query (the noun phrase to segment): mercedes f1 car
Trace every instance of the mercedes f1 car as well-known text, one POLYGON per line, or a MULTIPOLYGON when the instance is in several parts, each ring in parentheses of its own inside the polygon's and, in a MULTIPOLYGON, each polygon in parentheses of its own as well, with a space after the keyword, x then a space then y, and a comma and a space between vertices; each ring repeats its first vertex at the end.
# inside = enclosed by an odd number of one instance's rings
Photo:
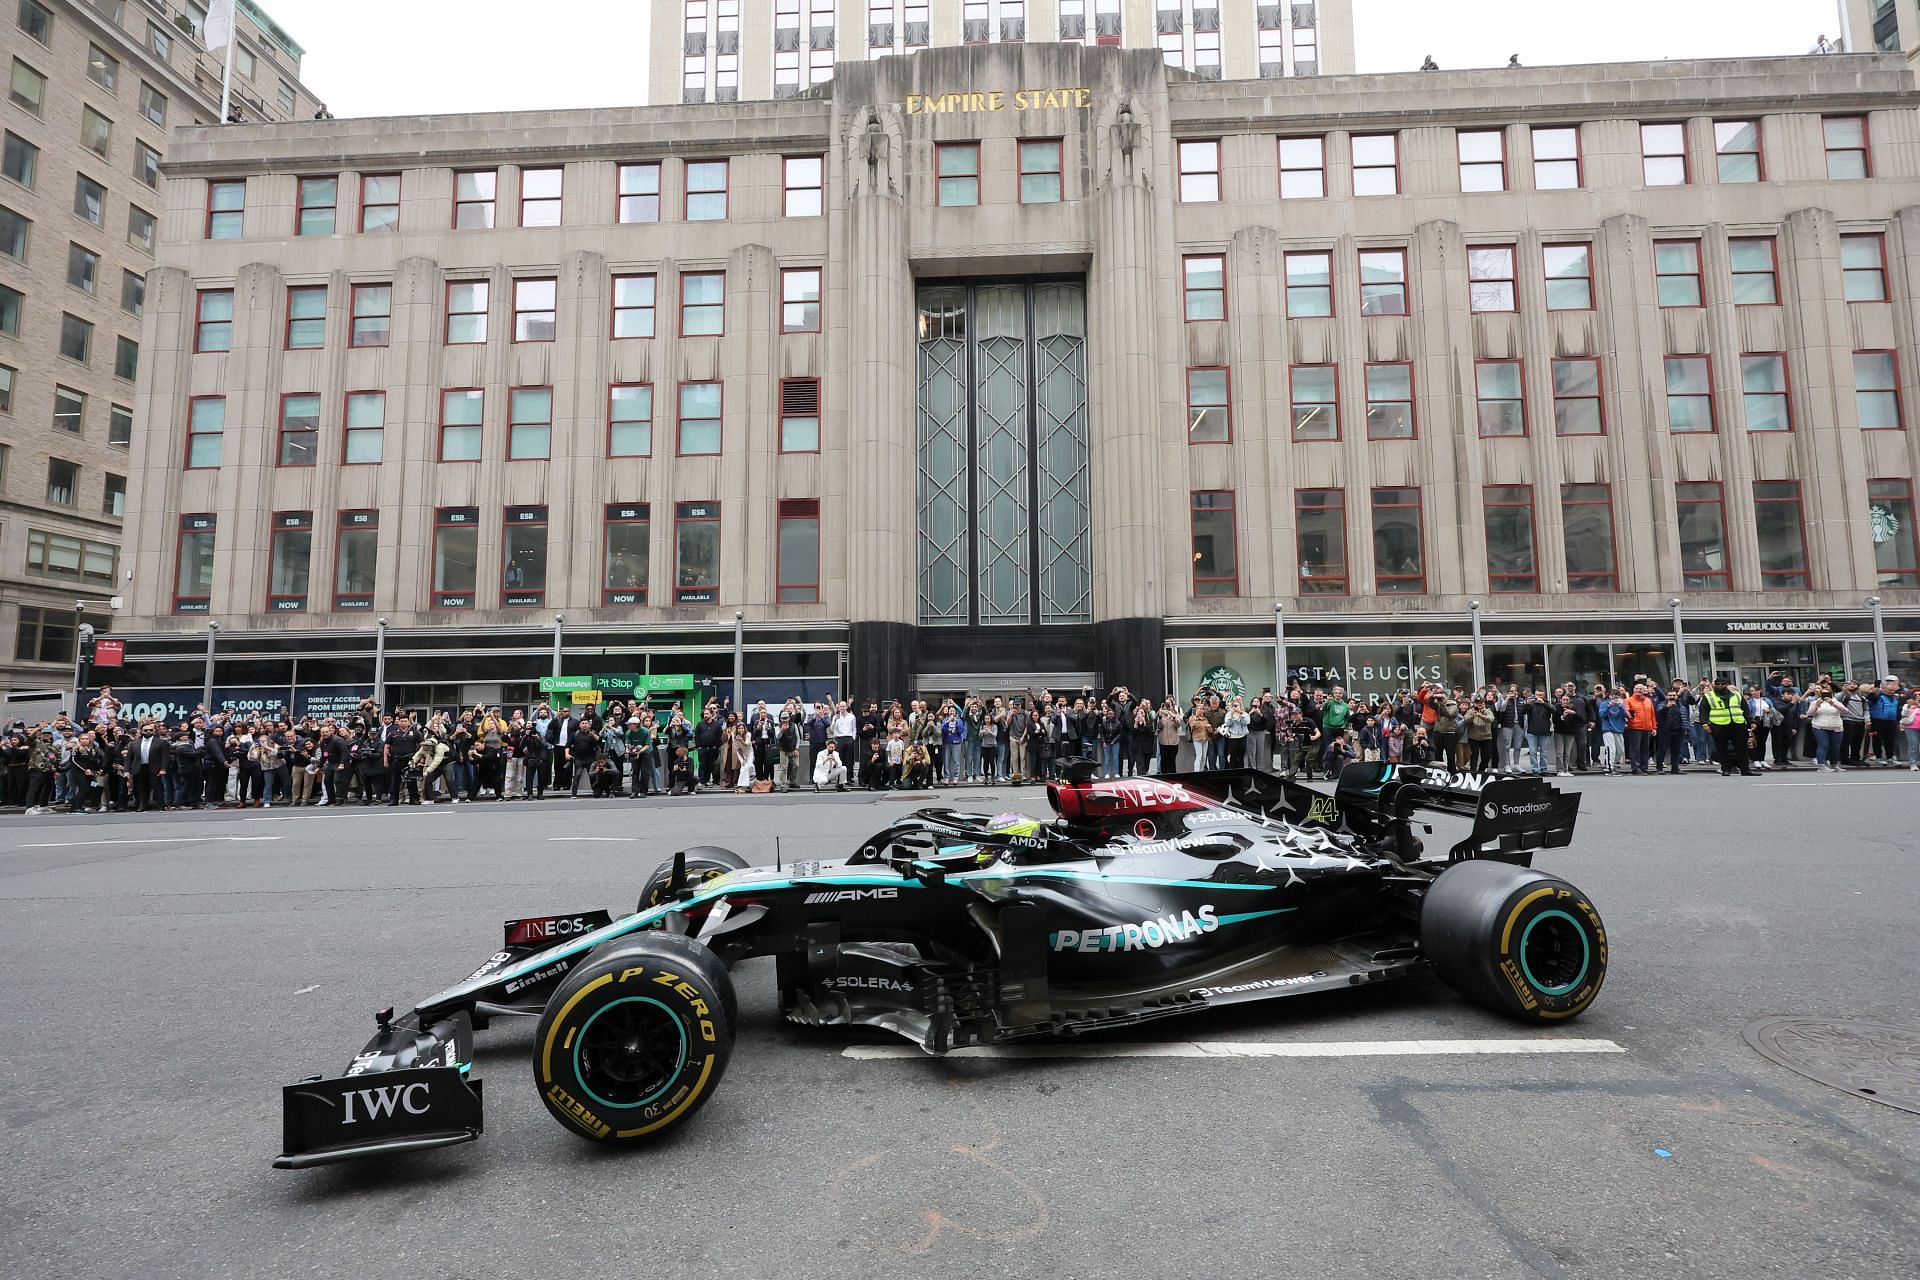
POLYGON ((1432 767, 1351 764, 1331 793, 1253 770, 1096 780, 1089 762, 1074 762, 1047 795, 1056 816, 1047 821, 925 808, 886 827, 844 860, 754 867, 724 848, 682 849, 648 879, 635 912, 584 911, 507 921, 504 944, 471 975, 400 1016, 381 1010, 373 1037, 338 1078, 313 1077, 284 1089, 284 1169, 470 1141, 482 1132, 481 1084, 472 1072, 473 1035, 498 1017, 537 1017, 532 1069, 541 1100, 566 1129, 601 1143, 640 1143, 686 1122, 716 1091, 733 1047, 737 1003, 728 967, 748 957, 773 955, 782 1013, 799 1024, 880 1028, 933 1053, 1036 1036, 1075 1036, 1224 1005, 1379 982, 1429 968, 1464 997, 1523 1021, 1550 1024, 1578 1016, 1595 998, 1607 973, 1607 936, 1595 907, 1568 882, 1531 870, 1533 852, 1569 843, 1580 800, 1538 779, 1453 774, 1432 767), (1433 812, 1471 820, 1466 838, 1433 855, 1423 847, 1433 812))

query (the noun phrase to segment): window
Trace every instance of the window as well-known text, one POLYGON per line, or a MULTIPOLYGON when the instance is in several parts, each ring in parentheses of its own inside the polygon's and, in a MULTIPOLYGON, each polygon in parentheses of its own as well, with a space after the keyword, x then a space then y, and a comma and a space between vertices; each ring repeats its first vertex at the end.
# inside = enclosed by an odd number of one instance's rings
POLYGON ((1408 312, 1406 251, 1399 249, 1372 249, 1359 252, 1361 315, 1366 316, 1389 315, 1404 315, 1408 312))
POLYGON ((225 402, 223 397, 195 397, 190 400, 185 465, 188 469, 220 467, 222 461, 224 428, 225 402))
POLYGON ((26 188, 32 189, 36 179, 39 148, 8 131, 4 136, 3 150, 0 150, 0 175, 26 188))
POLYGON ((1562 484, 1561 489, 1563 534, 1567 567, 1567 587, 1570 592, 1608 592, 1617 588, 1610 490, 1607 484, 1562 484))
POLYGON ((782 270, 782 333, 820 332, 821 269, 816 268, 782 270))
POLYGON ((455 174, 454 220, 454 229, 488 229, 495 225, 497 170, 459 172, 455 174))
POLYGON ((83 363, 89 363, 94 325, 74 315, 63 313, 61 333, 59 343, 59 353, 64 357, 83 363))
POLYGON ((776 601, 780 603, 815 603, 819 601, 820 534, 819 501, 815 499, 783 499, 778 505, 776 601))
POLYGON ((1397 161, 1397 134, 1353 135, 1350 140, 1353 175, 1353 195, 1360 196, 1394 195, 1399 193, 1397 161))
POLYGON ((1657 241, 1654 247, 1658 304, 1662 307, 1690 307, 1702 305, 1700 242, 1689 241, 1657 241))
POLYGON ((1284 254, 1284 267, 1286 283, 1286 314, 1290 317, 1319 317, 1333 315, 1333 296, 1331 282, 1331 254, 1326 252, 1304 252, 1284 254))
POLYGON ((1698 483, 1682 482, 1675 485, 1679 551, 1684 589, 1691 591, 1724 591, 1732 589, 1726 550, 1724 507, 1721 485, 1712 482, 1698 483))
POLYGON ((548 506, 508 506, 503 513, 502 593, 501 602, 502 608, 537 607, 544 604, 547 572, 548 506))
POLYGON ((160 153, 145 142, 136 139, 133 146, 134 155, 133 176, 147 186, 154 187, 158 184, 160 173, 160 153))
POLYGON ((126 476, 105 473, 103 488, 102 514, 115 518, 123 518, 125 514, 127 486, 126 476))
POLYGON ((605 509, 602 603, 611 606, 641 606, 647 603, 650 527, 650 508, 648 504, 610 503, 605 509))
POLYGON ((46 84, 45 76, 17 59, 12 62, 9 97, 12 102, 36 116, 41 114, 46 84))
POLYGON ((318 349, 324 347, 326 332, 327 286, 323 285, 289 286, 285 344, 288 350, 318 349))
POLYGON ((1543 265, 1546 278, 1546 300, 1548 310, 1592 310, 1593 304, 1591 244, 1574 244, 1548 245, 1543 247, 1543 265))
POLYGON ((823 157, 817 156, 783 157, 784 216, 792 217, 820 216, 823 211, 823 157))
POLYGON ((557 280, 551 278, 530 278, 513 280, 514 327, 512 339, 514 343, 555 341, 557 328, 556 319, 557 280))
POLYGON ((660 220, 661 168, 659 162, 621 164, 618 169, 617 221, 624 224, 656 223, 660 220))
POLYGON ((1467 251, 1469 271, 1469 294, 1471 311, 1479 313, 1517 311, 1517 291, 1515 283, 1515 249, 1510 246, 1470 247, 1467 251))
POLYGON ((385 347, 390 343, 392 288, 386 284, 356 284, 351 287, 351 310, 350 347, 385 347))
MULTIPOLYGON (((1059 139, 1020 140, 1019 149, 1020 176, 1019 180, 1020 204, 1054 203, 1062 200, 1062 182, 1061 143, 1059 139)), ((1186 179, 1182 177, 1182 192, 1185 199, 1186 179)))
POLYGON ((1180 201, 1190 203, 1206 203, 1219 202, 1221 198, 1221 170, 1220 141, 1216 140, 1179 141, 1178 148, 1180 171, 1179 181, 1180 201))
POLYGON ((1857 425, 1863 429, 1902 429, 1903 421, 1899 390, 1897 358, 1893 351, 1855 351, 1853 357, 1857 425))
POLYGON ((545 459, 550 457, 552 426, 552 392, 550 387, 513 388, 509 393, 508 460, 545 459))
POLYGON ((1523 391, 1522 362, 1518 360, 1478 361, 1475 367, 1478 427, 1480 437, 1517 437, 1529 434, 1523 391))
POLYGON ((48 465, 45 499, 47 503, 62 506, 74 505, 78 485, 79 469, 78 464, 67 460, 51 458, 48 465))
POLYGON ((477 584, 478 540, 478 509, 473 506, 436 509, 433 551, 433 588, 432 607, 438 609, 468 609, 474 607, 477 584))
POLYGON ((1378 487, 1371 492, 1376 589, 1379 594, 1422 594, 1426 590, 1423 550, 1421 501, 1419 489, 1378 487))
POLYGON ((246 183, 242 181, 209 181, 206 232, 207 239, 241 238, 243 232, 246 183))
POLYGON ((629 338, 651 338, 655 336, 656 277, 650 274, 612 277, 612 321, 611 336, 616 339, 629 338))
MULTIPOLYGON (((76 174, 74 213, 94 225, 103 225, 106 190, 104 186, 83 174, 76 174)), ((129 226, 130 230, 130 242, 137 246, 152 250, 152 215, 148 215, 145 239, 134 238, 135 219, 130 208, 129 226)))
MULTIPOLYGON (((91 295, 95 290, 98 272, 99 256, 76 243, 70 243, 67 273, 67 284, 91 295)), ((7 248, 3 233, 5 225, 4 217, 0 217, 0 249, 7 248)), ((8 254, 19 259, 25 256, 23 252, 8 254)), ((7 211, 0 209, 0 215, 4 215, 7 211)), ((24 251, 24 232, 21 245, 24 251)))
POLYGON ((165 128, 168 103, 167 98, 150 85, 143 82, 141 87, 139 103, 142 116, 157 126, 165 128))
POLYGON ((377 464, 383 461, 383 443, 386 393, 377 391, 348 392, 345 403, 342 462, 349 465, 377 464))
POLYGON ((139 346, 136 341, 124 336, 117 336, 116 341, 115 364, 114 373, 115 377, 131 382, 136 380, 139 356, 139 346))
MULTIPOLYGON (((137 207, 129 206, 127 238, 130 245, 151 253, 154 246, 156 221, 154 215, 137 207)), ((105 191, 94 184, 95 196, 91 204, 93 215, 88 219, 97 225, 101 223, 101 204, 105 191)), ((88 181, 83 178, 79 181, 84 184, 88 181)))
POLYGON ((717 575, 720 544, 720 504, 710 502, 683 502, 675 504, 675 538, 676 560, 674 599, 676 603, 713 603, 717 601, 717 575))
POLYGON ((1748 431, 1779 431, 1792 430, 1793 424, 1787 384, 1786 357, 1782 354, 1750 354, 1741 356, 1743 414, 1746 427, 1748 431))
POLYGON ((1887 301, 1888 293, 1885 265, 1885 241, 1881 234, 1842 235, 1840 246, 1840 256, 1843 273, 1844 295, 1848 302, 1887 301))
POLYGON ((723 220, 727 217, 728 203, 728 161, 723 160, 707 161, 688 161, 685 166, 686 184, 685 221, 723 220))
POLYGON ((1666 398, 1670 430, 1675 433, 1713 433, 1717 428, 1711 385, 1710 359, 1706 356, 1666 356, 1665 361, 1666 398))
POLYGON ((1346 595, 1348 590, 1344 497, 1341 489, 1302 489, 1295 492, 1296 535, 1299 561, 1300 595, 1346 595))
POLYGON ((1184 259, 1184 314, 1187 321, 1225 319, 1226 311, 1224 269, 1224 256, 1189 256, 1184 259))
POLYGON ((488 317, 490 298, 490 282, 483 280, 460 280, 447 283, 447 309, 445 343, 449 345, 483 344, 487 339, 488 317))
POLYGON ((53 427, 79 436, 83 430, 86 397, 84 393, 62 385, 56 385, 54 391, 53 427))
POLYGON ((1486 534, 1489 587, 1492 592, 1531 593, 1539 591, 1531 485, 1489 485, 1483 489, 1483 506, 1486 534))
POLYGON ((820 383, 818 378, 790 378, 782 380, 779 387, 780 451, 784 453, 818 452, 820 448, 820 383))
POLYGON ((236 43, 234 68, 240 75, 249 80, 253 79, 256 73, 257 65, 254 53, 243 44, 236 43))
POLYGON ((1797 481, 1755 481, 1753 487, 1762 590, 1807 590, 1810 586, 1799 486, 1797 481))
POLYGON ((1365 370, 1368 439, 1412 439, 1416 433, 1416 420, 1412 384, 1412 365, 1408 362, 1368 363, 1365 370))
POLYGON ((960 207, 977 206, 980 201, 980 155, 978 142, 953 142, 936 144, 938 188, 938 204, 943 207, 960 207))
POLYGON ((110 405, 108 439, 108 445, 124 448, 130 447, 133 421, 131 409, 124 405, 110 405))
POLYGON ((1643 179, 1646 186, 1686 185, 1690 179, 1684 123, 1642 124, 1640 129, 1643 160, 1643 179))
MULTIPOLYGON (((0 206, 0 254, 21 262, 26 260, 31 221, 13 210, 0 206)), ((71 283, 72 274, 70 266, 69 279, 71 283)))
POLYGON ((1724 121, 1715 123, 1714 132, 1719 181, 1724 184, 1760 182, 1764 176, 1758 123, 1754 121, 1724 121))
POLYGON ((1317 137, 1279 138, 1280 195, 1282 199, 1302 199, 1321 198, 1326 195, 1325 166, 1325 138, 1317 137))
POLYGON ((1604 414, 1601 393, 1600 363, 1598 357, 1554 359, 1551 364, 1555 429, 1557 436, 1605 434, 1604 414))
POLYGON ((483 455, 483 432, 484 390, 476 388, 444 389, 441 394, 439 450, 438 457, 440 462, 460 462, 479 461, 483 455))
POLYGON ((360 232, 365 233, 394 232, 398 230, 402 180, 400 174, 362 174, 361 194, 360 232))
POLYGON ((276 94, 276 101, 281 111, 290 115, 296 109, 297 97, 294 89, 286 80, 280 80, 277 85, 276 94))
POLYGON ((1290 369, 1292 434, 1294 440, 1339 440, 1337 393, 1337 371, 1335 365, 1295 365, 1290 369))
POLYGON ((722 385, 719 381, 683 382, 679 387, 677 452, 682 455, 716 455, 722 451, 722 385))
POLYGON ((1461 130, 1456 133, 1460 188, 1463 193, 1502 191, 1506 189, 1505 136, 1503 129, 1475 131, 1461 130))
POLYGON ((320 407, 320 396, 312 393, 293 393, 281 395, 277 466, 314 466, 317 460, 320 407))
POLYGON ((8 286, 0 285, 0 333, 18 337, 24 301, 24 295, 8 286))
POLYGON ((374 510, 344 510, 338 513, 334 583, 334 610, 369 610, 373 607, 378 553, 378 512, 374 510))
POLYGON ((1758 238, 1738 238, 1729 240, 1729 249, 1734 301, 1735 305, 1768 305, 1778 303, 1775 250, 1777 245, 1772 237, 1758 238))
POLYGON ((1563 190, 1580 188, 1582 181, 1578 126, 1536 127, 1531 132, 1535 190, 1563 190))
POLYGON ((75 655, 75 615, 32 606, 20 606, 16 643, 16 661, 71 664, 75 655))
POLYGON ((1229 400, 1229 375, 1225 368, 1190 368, 1187 372, 1187 407, 1190 443, 1223 443, 1231 440, 1231 414, 1229 400))
MULTIPOLYGON (((112 585, 116 576, 119 549, 114 545, 31 528, 28 533, 26 567, 28 572, 38 575, 112 585)), ((124 493, 124 477, 110 477, 118 481, 124 493)))
POLYGON ((51 11, 36 0, 19 0, 17 11, 17 24, 23 33, 43 45, 50 47, 53 19, 51 11))
POLYGON ((564 169, 557 168, 523 169, 521 174, 520 227, 552 227, 561 225, 563 179, 564 169))
POLYGON ((1861 116, 1825 117, 1823 125, 1827 177, 1831 180, 1865 179, 1871 176, 1866 116, 1861 116))
POLYGON ((1911 482, 1905 479, 1869 479, 1868 510, 1870 534, 1874 550, 1878 587, 1920 586, 1920 558, 1916 558, 1916 539, 1911 482))
POLYGON ((165 28, 150 20, 147 25, 148 37, 148 47, 162 63, 170 61, 172 38, 165 28))
POLYGON ((276 613, 305 611, 308 603, 313 537, 313 513, 304 512, 277 512, 272 515, 267 610, 276 613))
POLYGON ((84 106, 81 115, 80 141, 82 146, 104 159, 109 155, 111 144, 112 122, 89 106, 84 106))
POLYGON ((706 336, 723 334, 725 322, 725 272, 691 272, 681 275, 681 322, 680 331, 682 336, 706 336))
MULTIPOLYGON (((0 413, 11 413, 13 409, 13 398, 16 370, 9 366, 0 365, 0 413)), ((4 471, 0 469, 0 489, 4 488, 4 471)))
POLYGON ((174 613, 208 613, 214 580, 216 518, 213 514, 181 515, 176 550, 177 560, 174 613))
POLYGON ((1190 520, 1193 570, 1192 593, 1195 597, 1233 597, 1238 595, 1237 546, 1234 495, 1229 491, 1194 491, 1191 495, 1190 520))
POLYGON ((119 61, 95 45, 90 44, 88 54, 86 69, 87 77, 103 88, 111 92, 116 89, 119 61))
POLYGON ((607 452, 609 457, 643 457, 651 455, 653 412, 653 392, 650 384, 613 384, 609 389, 608 434, 607 452))
POLYGON ((131 271, 123 270, 120 303, 122 309, 137 318, 144 314, 144 303, 145 281, 143 276, 131 271))

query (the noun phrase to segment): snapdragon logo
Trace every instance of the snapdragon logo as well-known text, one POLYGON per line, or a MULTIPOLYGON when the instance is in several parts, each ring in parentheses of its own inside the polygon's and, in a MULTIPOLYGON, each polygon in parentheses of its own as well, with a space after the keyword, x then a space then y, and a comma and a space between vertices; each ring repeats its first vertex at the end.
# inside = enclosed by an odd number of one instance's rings
POLYGON ((1050 947, 1057 952, 1091 953, 1155 949, 1171 943, 1183 942, 1214 931, 1220 926, 1213 904, 1206 904, 1195 911, 1186 911, 1140 922, 1087 930, 1064 929, 1049 935, 1050 947))

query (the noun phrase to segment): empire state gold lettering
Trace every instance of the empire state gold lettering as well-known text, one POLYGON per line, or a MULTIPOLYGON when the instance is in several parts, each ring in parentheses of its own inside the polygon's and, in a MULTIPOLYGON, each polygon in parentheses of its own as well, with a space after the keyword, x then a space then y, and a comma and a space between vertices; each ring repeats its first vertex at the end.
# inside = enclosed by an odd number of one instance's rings
POLYGON ((908 115, 921 114, 1014 110, 1083 109, 1090 107, 1091 89, 1086 87, 1061 87, 1018 90, 1009 95, 1003 91, 952 93, 937 95, 908 94, 905 99, 905 110, 908 115))

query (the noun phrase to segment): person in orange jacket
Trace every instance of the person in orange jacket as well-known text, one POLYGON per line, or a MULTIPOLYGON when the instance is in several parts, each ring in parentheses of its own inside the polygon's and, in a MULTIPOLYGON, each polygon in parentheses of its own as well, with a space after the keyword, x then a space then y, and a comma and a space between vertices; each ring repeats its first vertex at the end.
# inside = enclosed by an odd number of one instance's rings
POLYGON ((1636 682, 1626 702, 1628 716, 1626 733, 1628 757, 1632 774, 1644 776, 1649 773, 1649 758, 1651 742, 1658 727, 1658 709, 1647 684, 1643 682, 1636 682))

